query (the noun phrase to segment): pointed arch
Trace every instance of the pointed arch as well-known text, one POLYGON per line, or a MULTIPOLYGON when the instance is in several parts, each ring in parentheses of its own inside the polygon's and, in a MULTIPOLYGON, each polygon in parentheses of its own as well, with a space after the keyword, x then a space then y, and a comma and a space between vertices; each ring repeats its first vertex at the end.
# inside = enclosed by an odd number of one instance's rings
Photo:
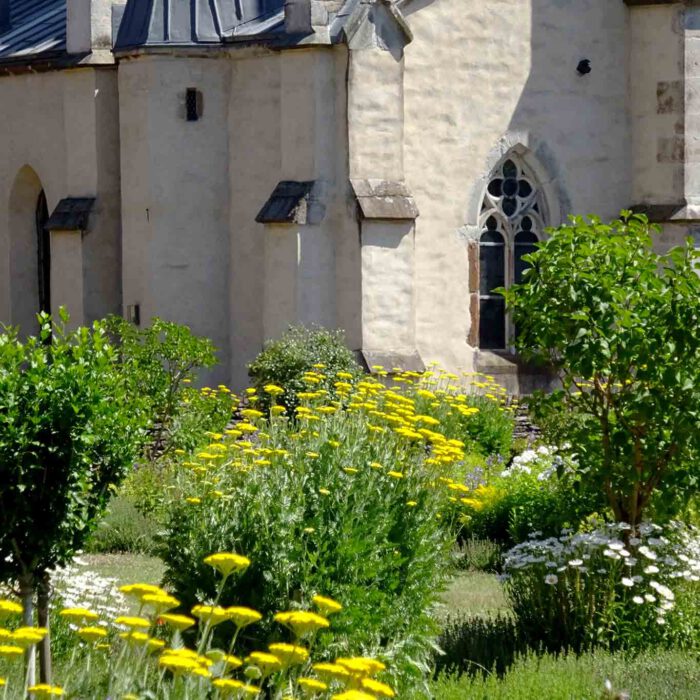
POLYGON ((561 223, 563 197, 555 184, 557 180, 550 167, 545 167, 525 142, 530 143, 528 135, 504 138, 489 156, 489 169, 474 188, 469 214, 470 225, 466 226, 472 260, 469 273, 477 277, 470 285, 473 291, 470 303, 472 322, 469 343, 485 350, 510 350, 517 331, 508 317, 503 298, 493 290, 522 282, 528 265, 524 257, 535 250, 547 227, 561 223))
POLYGON ((36 332, 36 314, 41 310, 49 310, 50 271, 50 257, 49 234, 43 229, 48 217, 48 209, 41 179, 31 166, 25 165, 18 172, 11 189, 8 209, 9 217, 9 259, 10 323, 19 327, 24 336, 36 332))

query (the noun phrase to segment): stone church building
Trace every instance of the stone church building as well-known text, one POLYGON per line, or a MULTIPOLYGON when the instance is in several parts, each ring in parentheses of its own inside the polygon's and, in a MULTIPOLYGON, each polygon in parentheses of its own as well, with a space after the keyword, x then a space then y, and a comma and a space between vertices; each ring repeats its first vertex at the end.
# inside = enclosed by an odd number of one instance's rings
POLYGON ((278 336, 291 322, 345 328, 349 344, 371 364, 416 367, 433 360, 453 369, 494 373, 511 388, 525 390, 537 378, 512 355, 513 328, 493 287, 520 279, 524 255, 545 232, 573 213, 614 217, 622 208, 639 207, 664 225, 663 246, 693 234, 700 221, 700 7, 691 1, 597 0, 0 0, 0 320, 33 332, 36 311, 66 305, 76 325, 117 312, 142 325, 155 315, 187 324, 216 343, 222 363, 208 379, 239 386, 246 382, 246 366, 267 339, 278 336))

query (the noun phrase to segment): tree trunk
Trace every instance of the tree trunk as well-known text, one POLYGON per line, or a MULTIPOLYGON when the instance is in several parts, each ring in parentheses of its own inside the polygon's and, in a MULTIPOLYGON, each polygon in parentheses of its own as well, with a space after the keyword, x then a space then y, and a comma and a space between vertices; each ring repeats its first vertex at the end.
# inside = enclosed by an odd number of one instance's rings
POLYGON ((37 588, 37 608, 38 626, 46 628, 47 632, 39 647, 40 659, 40 677, 41 683, 52 684, 52 668, 49 613, 50 593, 50 577, 48 573, 44 573, 42 579, 37 588))
MULTIPOLYGON (((23 626, 34 626, 34 581, 31 574, 27 574, 20 579, 20 595, 23 608, 23 626)), ((35 651, 35 646, 33 645, 26 650, 26 680, 27 688, 36 684, 35 651)))

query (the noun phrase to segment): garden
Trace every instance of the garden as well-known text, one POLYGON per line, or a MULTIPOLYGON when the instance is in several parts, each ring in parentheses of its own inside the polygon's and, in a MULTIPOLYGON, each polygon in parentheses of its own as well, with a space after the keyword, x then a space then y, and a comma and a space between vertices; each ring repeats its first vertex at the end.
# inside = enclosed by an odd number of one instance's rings
POLYGON ((201 387, 200 374, 217 363, 213 345, 181 326, 157 319, 143 330, 115 317, 68 332, 65 315, 41 315, 38 335, 22 340, 11 327, 0 333, 0 685, 4 700, 52 697, 137 700, 224 698, 355 700, 438 698, 695 699, 700 681, 700 300, 699 257, 691 243, 662 255, 652 252, 656 229, 643 217, 625 212, 613 223, 573 217, 530 254, 523 283, 503 291, 517 334, 518 353, 558 376, 557 387, 521 400, 508 395, 492 376, 431 366, 421 373, 394 367, 360 367, 340 332, 298 326, 266 346, 250 366, 250 387, 235 395, 227 386, 201 387), (525 418, 532 428, 525 437, 514 437, 515 424, 525 418))

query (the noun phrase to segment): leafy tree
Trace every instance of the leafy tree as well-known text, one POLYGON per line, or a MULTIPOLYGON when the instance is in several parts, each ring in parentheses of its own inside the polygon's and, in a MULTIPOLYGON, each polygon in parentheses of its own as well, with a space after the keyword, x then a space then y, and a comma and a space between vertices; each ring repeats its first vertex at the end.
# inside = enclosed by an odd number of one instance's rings
POLYGON ((107 321, 108 329, 118 342, 120 359, 132 391, 141 395, 149 405, 149 411, 153 419, 147 457, 152 458, 166 454, 176 447, 178 443, 173 437, 183 425, 183 393, 199 368, 212 368, 216 363, 216 351, 210 339, 195 336, 187 326, 165 321, 159 318, 154 318, 151 325, 144 329, 139 329, 121 317, 112 316, 107 321))
POLYGON ((551 237, 526 259, 531 265, 522 284, 503 291, 518 331, 516 347, 528 359, 549 364, 559 372, 563 388, 537 400, 541 409, 563 412, 566 437, 579 455, 586 481, 604 495, 617 520, 637 525, 651 505, 665 515, 673 513, 698 491, 700 442, 700 278, 696 272, 700 256, 690 241, 662 256, 652 250, 652 235, 659 231, 644 216, 623 212, 621 218, 605 225, 597 218, 572 217, 569 224, 550 231, 551 237))
POLYGON ((34 593, 40 590, 39 623, 47 623, 48 572, 57 566, 66 564, 83 544, 104 508, 114 486, 119 483, 140 448, 144 435, 145 412, 137 399, 129 393, 114 347, 110 343, 102 323, 67 333, 61 324, 53 325, 49 315, 40 314, 40 334, 21 343, 15 329, 6 329, 0 336, 0 530, 0 583, 18 582, 25 609, 25 622, 30 624, 34 593))

